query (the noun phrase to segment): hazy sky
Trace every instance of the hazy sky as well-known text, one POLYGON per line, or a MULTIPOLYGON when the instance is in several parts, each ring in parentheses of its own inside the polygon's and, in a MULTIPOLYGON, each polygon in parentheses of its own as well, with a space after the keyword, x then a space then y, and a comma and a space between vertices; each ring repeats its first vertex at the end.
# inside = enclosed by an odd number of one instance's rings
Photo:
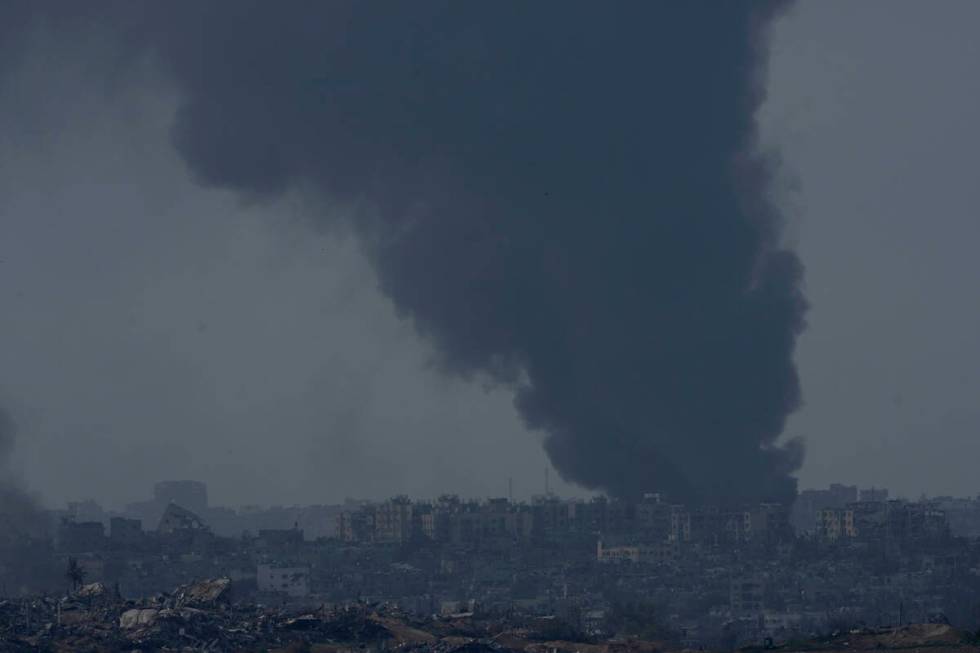
POLYGON ((124 79, 130 90, 93 88, 84 68, 37 52, 7 85, 0 103, 2 136, 0 292, 8 309, 0 315, 0 381, 4 398, 21 427, 15 462, 30 485, 51 501, 90 495, 109 504, 146 496, 154 479, 207 478, 214 501, 240 503, 339 501, 346 496, 384 497, 400 491, 429 497, 448 489, 477 496, 506 494, 509 476, 518 495, 542 491, 546 459, 535 436, 524 432, 505 393, 449 380, 429 367, 430 352, 376 290, 372 272, 349 237, 315 231, 305 217, 314 211, 297 201, 250 207, 228 194, 200 189, 189 178, 168 137, 175 101, 166 88, 124 79), (74 98, 69 111, 55 96, 74 98))
MULTIPOLYGON (((445 378, 429 367, 430 351, 378 292, 372 272, 349 237, 315 229, 310 218, 317 210, 296 197, 260 205, 195 185, 169 141, 176 95, 147 64, 106 85, 94 82, 92 59, 68 56, 63 45, 39 38, 0 85, 0 346, 0 396, 21 426, 14 464, 27 483, 52 503, 89 496, 112 506, 147 495, 153 481, 165 478, 205 478, 216 503, 307 503, 406 493, 428 497, 447 490, 477 496, 505 494, 509 476, 519 497, 542 490, 546 460, 536 435, 524 431, 506 392, 445 378)), ((975 80, 977 2, 855 1, 803 1, 776 26, 769 100, 761 118, 767 143, 781 150, 785 165, 780 195, 793 219, 788 235, 806 264, 810 326, 797 349, 806 403, 786 432, 807 437, 808 456, 801 474, 802 487, 838 481, 891 487, 899 492, 977 494, 971 460, 980 454, 978 392, 980 310, 974 289, 980 266, 972 251, 980 233, 976 154, 980 149, 980 84, 975 80)), ((553 488, 573 492, 551 473, 553 488)))
POLYGON ((838 481, 891 487, 908 495, 954 493, 972 496, 980 491, 972 463, 980 453, 980 341, 980 304, 977 300, 980 188, 976 156, 980 148, 980 80, 975 69, 980 50, 973 27, 980 18, 980 4, 969 0, 932 2, 890 1, 802 1, 777 29, 771 68, 770 102, 764 117, 771 141, 781 145, 786 163, 800 190, 789 200, 798 219, 793 238, 807 267, 807 292, 812 305, 808 329, 797 348, 806 404, 787 430, 808 437, 810 451, 801 475, 802 486, 838 481))

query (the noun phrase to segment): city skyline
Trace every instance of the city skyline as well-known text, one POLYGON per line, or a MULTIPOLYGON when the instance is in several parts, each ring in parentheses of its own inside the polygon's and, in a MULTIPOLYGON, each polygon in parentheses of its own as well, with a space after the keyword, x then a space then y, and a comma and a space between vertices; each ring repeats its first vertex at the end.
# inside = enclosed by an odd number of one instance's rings
POLYGON ((0 4, 0 649, 456 653, 715 653, 887 651, 980 652, 980 334, 978 205, 980 3, 975 0, 616 0, 318 0, 3 0, 0 4))

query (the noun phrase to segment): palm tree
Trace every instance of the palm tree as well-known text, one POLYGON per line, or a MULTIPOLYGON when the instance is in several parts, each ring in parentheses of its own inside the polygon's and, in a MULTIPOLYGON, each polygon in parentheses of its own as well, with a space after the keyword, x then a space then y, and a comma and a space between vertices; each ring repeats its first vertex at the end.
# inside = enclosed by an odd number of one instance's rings
POLYGON ((85 579, 85 571, 78 563, 77 559, 73 557, 69 557, 67 563, 66 576, 72 585, 72 588, 76 590, 81 586, 85 579))

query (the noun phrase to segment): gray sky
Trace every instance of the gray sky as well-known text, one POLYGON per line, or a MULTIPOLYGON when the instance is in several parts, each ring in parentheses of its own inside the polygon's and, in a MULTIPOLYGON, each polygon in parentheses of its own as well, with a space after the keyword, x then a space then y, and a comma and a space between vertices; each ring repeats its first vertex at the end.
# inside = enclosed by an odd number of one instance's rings
POLYGON ((0 295, 9 309, 0 314, 0 389, 21 430, 14 463, 28 484, 51 502, 90 495, 111 505, 146 496, 157 478, 206 478, 216 503, 338 502, 346 496, 384 497, 400 491, 429 497, 448 489, 475 496, 506 494, 509 476, 519 496, 542 491, 546 459, 535 436, 524 431, 505 393, 449 380, 429 368, 430 352, 376 290, 372 272, 350 239, 313 230, 305 217, 313 211, 297 200, 252 207, 225 193, 200 189, 190 180, 168 137, 175 101, 164 87, 147 88, 134 79, 122 98, 91 86, 83 68, 36 54, 0 98, 3 146, 0 216, 0 295), (70 111, 55 101, 55 94, 74 99, 70 111))
MULTIPOLYGON (((428 367, 430 352, 377 291, 371 270, 348 237, 313 229, 310 208, 296 197, 272 204, 246 204, 232 195, 195 186, 168 139, 176 97, 148 67, 108 88, 93 84, 87 61, 64 59, 56 45, 40 41, 3 87, 0 103, 0 269, 0 395, 22 427, 14 462, 23 478, 51 503, 88 496, 113 505, 144 496, 157 478, 202 478, 218 503, 330 502, 348 495, 382 497, 399 492, 428 496, 447 490, 477 496, 504 494, 509 475, 519 496, 540 491, 546 460, 537 435, 525 432, 506 393, 447 379, 428 367)), ((978 52, 972 28, 980 17, 976 2, 803 2, 776 28, 769 101, 761 118, 767 142, 781 149, 786 164, 783 197, 795 219, 788 233, 807 266, 810 326, 798 348, 806 404, 786 431, 808 438, 808 457, 800 476, 804 487, 838 481, 893 487, 898 492, 976 494, 971 461, 980 451, 977 408, 980 310, 971 290, 980 268, 971 251, 978 237, 976 166, 980 88, 973 73, 978 52)), ((551 473, 553 488, 572 492, 551 473)))
POLYGON ((974 29, 980 19, 980 4, 969 1, 887 1, 869 2, 802 2, 777 30, 772 63, 770 101, 764 119, 770 141, 781 144, 789 172, 800 185, 791 202, 799 216, 793 238, 807 267, 807 290, 812 306, 809 324, 798 349, 806 406, 789 425, 788 432, 807 436, 810 450, 801 475, 802 487, 836 480, 889 487, 906 494, 979 493, 973 463, 980 451, 980 412, 976 400, 980 386, 980 304, 977 299, 980 188, 976 158, 980 145, 980 79, 975 72, 980 50, 974 29))

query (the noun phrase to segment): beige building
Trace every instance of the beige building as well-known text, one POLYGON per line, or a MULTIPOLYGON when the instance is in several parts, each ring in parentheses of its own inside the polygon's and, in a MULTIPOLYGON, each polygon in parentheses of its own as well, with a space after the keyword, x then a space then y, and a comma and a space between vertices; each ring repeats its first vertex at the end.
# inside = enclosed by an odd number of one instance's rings
POLYGON ((645 544, 630 543, 632 544, 607 545, 600 539, 597 544, 597 560, 604 563, 621 562, 646 563, 659 563, 675 559, 677 552, 677 547, 675 543, 667 541, 659 543, 645 544))
POLYGON ((857 534, 855 524, 854 511, 850 509, 835 509, 818 510, 817 517, 817 530, 818 536, 826 541, 834 542, 844 538, 854 538, 857 534))

